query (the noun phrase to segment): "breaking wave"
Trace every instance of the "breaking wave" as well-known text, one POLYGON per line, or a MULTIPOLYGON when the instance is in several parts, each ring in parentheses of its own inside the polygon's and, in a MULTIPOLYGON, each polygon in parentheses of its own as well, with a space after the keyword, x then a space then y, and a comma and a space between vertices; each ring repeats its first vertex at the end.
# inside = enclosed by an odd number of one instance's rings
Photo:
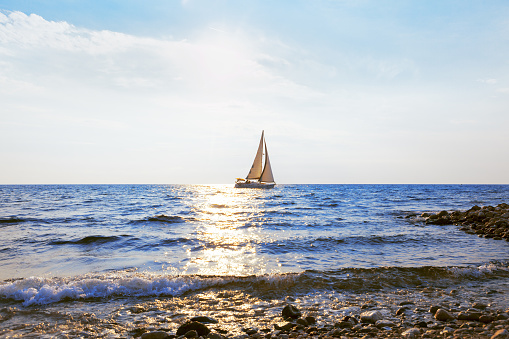
POLYGON ((64 278, 53 278, 33 277, 15 280, 8 280, 0 283, 0 299, 8 299, 21 302, 25 306, 49 304, 57 302, 72 300, 101 299, 115 297, 178 297, 190 292, 210 289, 233 290, 240 290, 266 298, 283 295, 290 293, 294 295, 319 291, 359 292, 401 288, 430 287, 440 288, 463 284, 473 281, 480 283, 497 278, 509 278, 509 263, 498 262, 479 266, 459 267, 415 267, 348 268, 331 271, 307 271, 300 273, 272 274, 245 276, 172 275, 131 271, 118 271, 101 274, 89 274, 64 278))

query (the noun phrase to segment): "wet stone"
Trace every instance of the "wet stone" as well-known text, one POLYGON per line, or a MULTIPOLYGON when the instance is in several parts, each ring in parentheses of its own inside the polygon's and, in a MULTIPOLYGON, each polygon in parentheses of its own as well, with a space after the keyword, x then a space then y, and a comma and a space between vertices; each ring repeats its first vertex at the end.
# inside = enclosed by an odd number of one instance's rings
POLYGON ((204 316, 197 316, 195 317, 190 319, 190 321, 193 321, 198 322, 203 324, 210 323, 218 323, 218 321, 217 320, 210 317, 204 316))
POLYGON ((308 326, 308 322, 304 319, 300 318, 296 320, 296 323, 305 327, 306 327, 308 326))
POLYGON ((443 309, 438 309, 435 314, 434 316, 436 320, 443 321, 449 321, 454 319, 454 317, 447 311, 443 309))
POLYGON ((393 321, 383 319, 381 320, 376 321, 375 326, 379 329, 381 329, 385 327, 389 327, 390 328, 395 327, 395 325, 393 321))
POLYGON ((141 339, 163 339, 171 337, 169 335, 169 334, 163 331, 153 331, 155 332, 151 332, 145 333, 141 335, 141 339))
POLYGON ((482 314, 479 312, 471 312, 467 311, 465 312, 460 312, 458 315, 457 319, 460 320, 478 321, 482 314))
POLYGON ((434 315, 435 315, 435 313, 441 308, 438 306, 431 306, 429 310, 430 313, 434 315))
POLYGON ((408 307, 401 307, 396 311, 396 315, 401 315, 405 314, 406 310, 407 311, 411 309, 408 307))
POLYGON ((184 336, 187 338, 197 338, 198 336, 198 334, 196 330, 193 330, 186 332, 184 336))
POLYGON ((376 321, 383 319, 383 316, 381 312, 377 310, 371 310, 373 311, 368 311, 361 313, 360 318, 361 318, 361 322, 365 323, 369 323, 373 324, 377 322, 376 321))
POLYGON ((420 335, 420 330, 417 328, 412 328, 407 330, 402 333, 402 337, 406 338, 407 339, 411 339, 418 338, 420 335))
POLYGON ((306 316, 305 319, 308 324, 308 325, 312 325, 316 324, 316 320, 315 317, 311 316, 306 316))
POLYGON ((493 322, 495 320, 493 316, 491 315, 481 315, 479 318, 479 320, 480 322, 488 324, 489 323, 493 322))
POLYGON ((499 330, 495 332, 493 336, 491 336, 491 339, 508 339, 509 337, 509 331, 505 329, 499 329, 499 330))
POLYGON ((282 317, 285 319, 296 319, 300 318, 302 314, 301 313, 295 306, 291 305, 287 305, 283 308, 282 313, 282 317))
POLYGON ((197 332, 198 336, 205 336, 207 335, 211 332, 209 328, 205 325, 201 323, 194 321, 187 321, 187 322, 183 324, 178 328, 176 332, 177 336, 184 335, 188 332, 193 330, 197 332))

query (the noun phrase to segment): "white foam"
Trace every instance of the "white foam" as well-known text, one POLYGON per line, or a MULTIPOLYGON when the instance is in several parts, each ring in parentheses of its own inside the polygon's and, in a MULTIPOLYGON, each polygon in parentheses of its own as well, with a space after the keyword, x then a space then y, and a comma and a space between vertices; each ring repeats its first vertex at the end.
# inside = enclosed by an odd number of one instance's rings
POLYGON ((32 277, 24 279, 0 283, 0 296, 6 298, 22 301, 24 306, 48 304, 67 299, 106 298, 113 296, 159 296, 163 295, 178 296, 188 291, 195 290, 206 287, 225 284, 235 279, 234 277, 226 278, 216 277, 210 278, 191 276, 167 276, 152 274, 129 273, 123 272, 122 273, 95 275, 86 275, 67 278, 50 278, 32 277))
POLYGON ((452 267, 448 270, 455 276, 471 277, 478 278, 488 275, 495 274, 499 271, 508 271, 509 268, 501 265, 492 263, 488 263, 480 266, 474 267, 476 266, 468 267, 452 267))

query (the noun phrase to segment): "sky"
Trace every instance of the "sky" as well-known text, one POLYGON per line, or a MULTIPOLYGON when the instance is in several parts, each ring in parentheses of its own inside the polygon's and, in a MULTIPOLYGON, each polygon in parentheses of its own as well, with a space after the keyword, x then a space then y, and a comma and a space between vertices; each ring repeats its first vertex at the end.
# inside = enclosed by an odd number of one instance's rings
POLYGON ((100 0, 0 0, 0 184, 232 184, 237 177, 245 177, 251 166, 263 129, 276 183, 401 184, 509 184, 509 3, 505 0, 480 1, 316 0, 246 1, 210 0, 100 0))

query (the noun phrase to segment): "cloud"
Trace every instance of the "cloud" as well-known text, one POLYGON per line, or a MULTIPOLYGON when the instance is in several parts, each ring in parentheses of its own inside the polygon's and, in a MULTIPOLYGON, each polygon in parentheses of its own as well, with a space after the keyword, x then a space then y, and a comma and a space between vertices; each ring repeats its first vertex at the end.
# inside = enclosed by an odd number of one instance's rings
POLYGON ((487 78, 485 79, 478 79, 477 81, 485 84, 492 85, 497 84, 498 82, 498 80, 493 78, 487 78))
POLYGON ((48 86, 55 84, 60 87, 62 83, 82 85, 87 84, 91 87, 142 90, 148 90, 169 95, 200 95, 204 97, 230 96, 233 92, 243 96, 250 92, 261 93, 271 96, 292 96, 296 93, 301 94, 306 88, 284 77, 273 67, 269 67, 258 57, 264 53, 256 50, 259 46, 250 43, 250 39, 241 35, 237 36, 209 30, 191 40, 176 40, 141 37, 106 30, 96 31, 77 27, 65 22, 48 21, 35 14, 27 15, 20 12, 11 12, 6 15, 0 13, 0 43, 3 47, 0 51, 0 62, 5 66, 0 73, 0 77, 14 79, 36 87, 42 83, 48 86))

